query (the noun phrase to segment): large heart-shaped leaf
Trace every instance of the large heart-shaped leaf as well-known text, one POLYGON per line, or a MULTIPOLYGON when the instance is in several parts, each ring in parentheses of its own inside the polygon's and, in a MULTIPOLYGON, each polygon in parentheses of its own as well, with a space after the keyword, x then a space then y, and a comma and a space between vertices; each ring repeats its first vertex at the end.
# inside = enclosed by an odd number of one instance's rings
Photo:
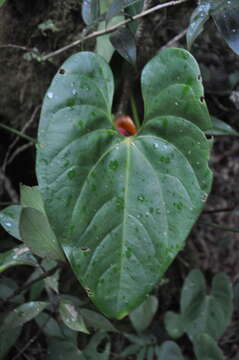
POLYGON ((145 123, 136 136, 124 137, 115 128, 112 122, 111 107, 114 88, 112 74, 106 62, 96 54, 84 52, 74 55, 65 62, 54 79, 45 97, 39 128, 39 144, 37 156, 37 174, 40 188, 44 198, 46 212, 55 233, 77 277, 85 288, 94 303, 108 316, 120 318, 139 305, 166 270, 184 244, 185 239, 198 216, 203 206, 210 188, 212 175, 208 167, 208 159, 211 142, 207 140, 202 130, 210 128, 210 118, 204 101, 200 73, 197 63, 187 51, 180 49, 167 49, 157 55, 145 68, 142 75, 142 88, 145 105, 145 123))

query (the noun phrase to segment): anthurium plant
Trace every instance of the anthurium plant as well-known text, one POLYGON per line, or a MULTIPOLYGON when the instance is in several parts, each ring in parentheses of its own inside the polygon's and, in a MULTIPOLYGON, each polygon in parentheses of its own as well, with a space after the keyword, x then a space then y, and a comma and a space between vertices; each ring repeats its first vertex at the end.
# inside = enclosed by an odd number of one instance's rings
POLYGON ((61 67, 51 83, 44 99, 38 133, 36 172, 39 186, 35 191, 41 199, 36 207, 28 202, 24 202, 20 218, 20 236, 36 254, 61 260, 66 258, 78 279, 95 305, 108 317, 120 319, 140 304, 163 275, 184 245, 185 240, 202 209, 210 191, 212 174, 207 164, 212 143, 204 133, 211 128, 211 122, 205 101, 200 71, 197 63, 190 53, 183 49, 171 48, 159 52, 145 67, 142 73, 141 82, 144 105, 144 121, 138 129, 129 117, 116 119, 111 110, 114 91, 114 82, 112 72, 105 60, 93 52, 80 52, 70 57, 61 67), (32 238, 32 231, 41 228, 42 234, 36 246, 36 237, 32 238))

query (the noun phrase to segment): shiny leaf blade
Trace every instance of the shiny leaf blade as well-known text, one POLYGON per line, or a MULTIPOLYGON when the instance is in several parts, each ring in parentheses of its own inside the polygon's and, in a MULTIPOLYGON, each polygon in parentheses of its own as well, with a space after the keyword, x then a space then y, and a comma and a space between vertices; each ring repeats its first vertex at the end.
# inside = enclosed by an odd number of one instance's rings
POLYGON ((192 15, 190 20, 190 24, 186 34, 187 40, 187 45, 190 50, 192 48, 191 47, 196 38, 198 37, 203 30, 203 27, 206 21, 209 19, 211 6, 209 1, 207 0, 202 0, 199 5, 194 11, 192 15))
POLYGON ((45 257, 49 258, 53 260, 60 260, 64 261, 65 259, 64 255, 52 230, 47 219, 46 215, 39 211, 33 208, 28 207, 24 207, 22 210, 20 220, 20 229, 21 237, 26 245, 31 249, 33 253, 41 257, 45 257))
POLYGON ((82 9, 82 15, 83 19, 86 24, 86 25, 90 25, 95 22, 100 15, 100 5, 99 0, 83 0, 82 9))
POLYGON ((89 334, 89 332, 85 325, 84 320, 81 314, 78 310, 73 303, 67 300, 62 300, 60 303, 60 309, 59 307, 61 318, 65 324, 66 325, 72 330, 80 332, 87 334, 89 334))
POLYGON ((36 260, 30 251, 25 245, 22 245, 0 254, 0 273, 8 269, 9 268, 14 266, 25 265, 37 266, 37 262, 36 260))
POLYGON ((220 2, 218 6, 214 7, 216 8, 212 10, 212 16, 215 22, 218 29, 222 35, 224 39, 234 52, 239 55, 239 2, 235 0, 233 1, 226 1, 220 2))
POLYGON ((110 36, 110 40, 113 46, 124 59, 134 66, 136 65, 136 43, 135 38, 131 31, 128 27, 121 27, 121 28, 111 34, 113 35, 110 36))
POLYGON ((37 173, 41 192, 44 197, 45 208, 51 224, 77 277, 94 303, 109 317, 121 318, 141 303, 166 270, 184 244, 185 239, 203 207, 210 189, 212 176, 208 166, 208 161, 211 144, 200 129, 210 128, 210 119, 202 97, 203 92, 198 65, 188 52, 178 49, 168 49, 156 56, 146 67, 143 74, 143 91, 146 113, 146 122, 137 135, 125 138, 113 126, 110 111, 112 102, 113 86, 112 75, 108 66, 102 58, 94 54, 86 53, 76 54, 65 62, 55 77, 44 101, 39 130, 40 145, 38 149, 37 173), (201 106, 190 103, 190 108, 185 110, 186 97, 180 106, 175 106, 173 115, 165 114, 166 108, 157 108, 155 98, 159 95, 170 88, 170 105, 173 98, 186 93, 193 96, 201 106), (77 91, 72 96, 72 88, 77 91))
POLYGON ((230 125, 223 121, 217 118, 213 117, 212 118, 213 127, 212 129, 207 131, 207 134, 210 135, 214 135, 218 136, 229 135, 238 136, 239 134, 236 130, 233 129, 230 125))
POLYGON ((171 115, 181 117, 195 123, 200 129, 205 130, 211 127, 211 121, 204 98, 204 92, 201 80, 201 75, 199 67, 197 63, 190 53, 182 49, 175 49, 167 49, 161 52, 150 61, 145 67, 142 74, 142 89, 145 106, 145 120, 147 121, 158 115, 171 115))
POLYGON ((0 329, 0 333, 8 330, 9 329, 15 328, 21 326, 34 318, 49 305, 48 304, 47 302, 43 302, 37 301, 39 302, 29 302, 21 305, 16 308, 7 315, 4 320, 2 324, 0 329))
POLYGON ((21 206, 17 205, 11 205, 0 211, 0 223, 5 230, 11 235, 21 241, 21 237, 19 231, 19 222, 21 210, 21 206))

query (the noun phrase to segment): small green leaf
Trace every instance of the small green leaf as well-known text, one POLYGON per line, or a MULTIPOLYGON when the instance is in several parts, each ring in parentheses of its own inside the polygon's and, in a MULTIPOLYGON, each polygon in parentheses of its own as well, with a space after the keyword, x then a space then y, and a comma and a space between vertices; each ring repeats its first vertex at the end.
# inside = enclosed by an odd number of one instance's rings
POLYGON ((3 253, 0 253, 0 273, 6 270, 11 267, 21 265, 26 265, 37 266, 37 262, 34 256, 33 256, 31 252, 25 245, 21 245, 3 253))
MULTIPOLYGON (((110 61, 115 50, 110 41, 110 34, 107 34, 96 38, 96 45, 95 52, 100 55, 108 62, 110 61)), ((116 16, 111 19, 107 24, 106 21, 101 21, 98 27, 98 30, 101 30, 106 29, 112 26, 116 25, 122 21, 123 21, 124 17, 120 16, 116 16)))
POLYGON ((45 214, 44 204, 38 186, 34 186, 32 187, 21 184, 20 189, 20 195, 21 205, 24 207, 30 207, 35 209, 45 214))
POLYGON ((48 302, 43 302, 37 301, 35 302, 29 302, 21 305, 16 308, 7 314, 0 328, 0 333, 8 331, 8 329, 10 329, 22 326, 22 325, 36 317, 36 316, 48 306, 48 302))
POLYGON ((145 358, 145 357, 147 350, 146 348, 142 348, 139 352, 137 356, 137 360, 144 360, 145 358))
POLYGON ((77 344, 73 342, 70 340, 54 340, 56 341, 51 341, 48 347, 47 356, 47 360, 76 360, 87 360, 81 352, 77 347, 77 344))
POLYGON ((211 0, 213 4, 215 2, 214 6, 211 13, 215 23, 222 36, 227 43, 235 53, 239 55, 239 3, 235 0, 229 1, 223 0, 225 1, 217 0, 216 2, 211 0))
POLYGON ((238 136, 239 134, 236 130, 233 129, 230 125, 219 119, 215 117, 212 117, 213 128, 212 129, 207 131, 206 133, 209 135, 217 135, 215 136, 222 135, 231 135, 238 136))
POLYGON ((0 211, 0 223, 5 230, 11 235, 19 240, 21 240, 20 234, 19 231, 19 222, 21 210, 21 206, 17 205, 11 205, 0 211))
POLYGON ((100 7, 99 0, 83 0, 82 9, 82 17, 86 25, 90 25, 95 22, 100 15, 100 7))
POLYGON ((168 311, 165 315, 164 322, 165 320, 165 326, 168 333, 173 339, 175 339, 179 338, 183 335, 184 331, 184 326, 181 315, 170 311, 168 311))
POLYGON ((128 26, 124 27, 121 27, 116 31, 111 34, 110 39, 111 43, 113 46, 124 59, 134 66, 136 65, 136 43, 134 34, 132 33, 128 26))
POLYGON ((102 315, 101 314, 91 310, 82 308, 80 312, 86 323, 87 327, 91 327, 95 330, 108 331, 117 332, 117 330, 111 323, 111 322, 102 315))
POLYGON ((149 296, 139 307, 132 311, 129 315, 131 321, 136 331, 141 332, 142 332, 147 329, 151 322, 157 310, 158 306, 158 299, 154 296, 149 296))
POLYGON ((137 354, 140 351, 141 347, 139 345, 135 344, 131 344, 129 345, 121 352, 120 356, 123 358, 127 358, 129 356, 137 354))
POLYGON ((54 260, 60 260, 65 261, 65 258, 60 247, 56 238, 50 226, 46 216, 41 212, 33 208, 28 207, 24 207, 22 210, 20 220, 20 231, 21 237, 25 244, 31 249, 33 253, 41 257, 47 257, 54 260))
MULTIPOLYGON (((17 283, 12 279, 10 278, 5 277, 1 277, 0 284, 0 298, 1 300, 5 300, 13 294, 18 287, 17 283)), ((21 294, 17 296, 14 296, 14 303, 22 303, 24 302, 24 298, 23 294, 21 294)))
POLYGON ((194 350, 197 357, 197 360, 225 360, 224 356, 222 352, 215 341, 212 337, 205 333, 198 336, 196 338, 193 343, 194 345, 194 350))
POLYGON ((209 0, 202 0, 199 5, 194 11, 191 16, 190 20, 190 24, 187 31, 187 46, 189 50, 190 50, 193 43, 203 30, 203 27, 206 21, 209 19, 211 6, 209 2, 209 0))
POLYGON ((141 2, 141 0, 113 0, 112 4, 107 13, 106 18, 106 19, 110 19, 115 16, 119 14, 123 9, 129 6, 138 2, 141 2))
MULTIPOLYGON (((180 349, 176 343, 171 341, 165 341, 161 346, 157 346, 156 350, 155 352, 157 356, 157 360, 184 360, 184 358, 180 349)), ((206 360, 206 359, 207 358, 203 359, 206 360)))
POLYGON ((81 313, 76 308, 74 304, 68 300, 62 300, 60 303, 60 309, 59 307, 61 318, 65 324, 66 325, 71 329, 75 331, 83 332, 84 333, 89 334, 89 332, 86 327, 84 320, 81 313))
POLYGON ((200 270, 192 270, 184 282, 181 297, 181 313, 180 315, 170 312, 166 313, 165 321, 167 330, 173 335, 174 328, 176 331, 176 336, 178 329, 181 333, 184 331, 188 334, 189 338, 193 340, 201 333, 206 333, 215 339, 218 339, 223 333, 230 322, 233 308, 232 297, 232 287, 230 282, 226 275, 222 273, 217 275, 213 278, 211 295, 207 295, 205 280, 200 270), (181 320, 181 328, 180 325, 180 318, 181 320))

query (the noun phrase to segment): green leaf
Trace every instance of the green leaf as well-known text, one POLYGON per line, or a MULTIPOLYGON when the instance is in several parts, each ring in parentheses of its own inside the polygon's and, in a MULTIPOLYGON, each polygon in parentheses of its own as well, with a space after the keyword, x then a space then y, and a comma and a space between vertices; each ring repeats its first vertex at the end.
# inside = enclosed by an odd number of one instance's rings
POLYGON ((112 4, 107 13, 106 17, 107 19, 111 19, 113 17, 117 15, 125 8, 129 6, 138 2, 141 2, 141 0, 113 0, 112 4))
POLYGON ((21 210, 21 206, 17 205, 11 205, 0 211, 0 223, 5 230, 11 235, 19 240, 21 240, 20 234, 19 231, 19 222, 21 210))
POLYGON ((204 92, 201 80, 201 76, 199 67, 196 61, 190 53, 180 49, 166 49, 153 58, 145 67, 142 74, 142 89, 145 107, 145 120, 151 120, 155 117, 165 115, 176 116, 187 120, 193 123, 203 130, 208 130, 211 126, 211 121, 204 98, 204 92))
POLYGON ((95 22, 100 15, 100 7, 99 0, 83 0, 82 7, 82 17, 84 21, 87 25, 90 25, 95 22))
POLYGON ((231 135, 238 136, 239 134, 236 130, 233 129, 230 125, 219 119, 215 117, 212 117, 213 128, 212 129, 207 131, 207 134, 210 135, 217 135, 215 136, 222 135, 231 135))
POLYGON ((47 360, 76 360, 87 360, 78 348, 76 344, 69 340, 61 341, 57 340, 50 343, 48 347, 47 356, 47 360))
POLYGON ((158 299, 154 296, 149 296, 139 307, 134 310, 129 315, 131 321, 136 331, 141 332, 142 332, 147 329, 151 322, 157 310, 158 306, 158 299))
POLYGON ((26 245, 31 249, 33 253, 41 257, 47 257, 54 260, 60 260, 65 261, 65 257, 51 228, 48 221, 46 216, 41 212, 33 208, 27 207, 22 209, 20 220, 20 233, 23 240, 26 245))
MULTIPOLYGON (((5 300, 13 294, 18 287, 17 283, 13 280, 10 278, 5 277, 1 277, 0 284, 0 298, 1 300, 5 300)), ((20 303, 24 302, 24 298, 23 294, 21 294, 19 295, 14 297, 14 303, 20 303)))
POLYGON ((235 0, 233 1, 221 0, 217 0, 215 3, 211 0, 214 5, 212 9, 212 16, 217 27, 222 36, 227 43, 235 53, 239 55, 239 2, 235 0))
MULTIPOLYGON (((96 38, 96 47, 95 51, 97 54, 102 56, 108 62, 110 61, 115 50, 110 41, 110 34, 107 34, 96 38)), ((103 30, 118 24, 119 23, 124 20, 124 17, 120 16, 116 16, 111 19, 107 24, 106 21, 101 21, 98 27, 98 30, 103 30)))
POLYGON ((185 328, 183 322, 182 316, 179 314, 173 313, 175 312, 167 311, 164 318, 165 324, 165 326, 168 333, 174 339, 180 338, 183 334, 185 330, 185 328))
POLYGON ((203 30, 204 25, 207 20, 209 19, 211 6, 209 2, 209 0, 202 0, 199 5, 194 11, 191 16, 190 20, 190 24, 188 28, 186 36, 187 38, 187 45, 188 49, 191 49, 191 47, 196 38, 198 37, 203 30))
POLYGON ((8 329, 10 329, 22 326, 22 325, 36 317, 36 316, 48 306, 48 302, 43 302, 37 301, 35 302, 29 302, 21 305, 16 308, 7 314, 0 328, 0 333, 8 331, 8 329))
MULTIPOLYGON (((157 347, 155 353, 156 351, 157 359, 160 360, 184 360, 184 358, 180 349, 177 344, 171 341, 167 341, 162 344, 162 345, 157 347)), ((206 359, 207 358, 203 359, 206 360, 206 359)))
POLYGON ((157 55, 144 69, 142 78, 146 115, 145 123, 136 136, 126 138, 116 130, 112 121, 111 108, 114 85, 111 71, 105 61, 95 54, 85 52, 73 55, 62 66, 52 83, 44 100, 38 135, 39 143, 37 154, 37 174, 40 190, 43 195, 46 212, 52 227, 76 275, 92 300, 106 316, 121 318, 140 304, 152 288, 159 280, 184 244, 185 239, 203 207, 211 185, 212 176, 208 166, 208 161, 211 144, 200 129, 208 129, 210 125, 210 118, 205 104, 200 101, 203 92, 198 65, 189 53, 181 49, 167 49, 157 55))
POLYGON ((117 330, 111 323, 111 322, 102 315, 94 311, 87 309, 82 308, 80 312, 87 326, 87 327, 91 327, 95 330, 108 331, 117 332, 117 330))
POLYGON ((223 354, 214 339, 207 334, 206 333, 200 335, 195 339, 194 344, 194 350, 197 357, 197 360, 223 360, 225 359, 223 354))
POLYGON ((81 313, 76 308, 74 304, 68 300, 62 300, 60 303, 60 309, 59 307, 61 318, 65 324, 66 325, 72 330, 82 332, 88 334, 89 334, 89 332, 86 327, 84 320, 81 313))
POLYGON ((129 27, 125 26, 127 27, 122 27, 120 28, 116 31, 111 34, 110 39, 111 42, 113 46, 124 59, 134 66, 136 65, 136 43, 134 35, 131 31, 129 27))
POLYGON ((0 7, 7 1, 5 0, 0 0, 0 7))
POLYGON ((21 205, 24 207, 30 207, 35 209, 45 214, 44 204, 38 186, 34 186, 32 187, 21 184, 20 187, 20 195, 21 205))
POLYGON ((223 333, 230 322, 233 310, 232 295, 232 288, 229 280, 225 274, 218 274, 213 278, 211 295, 207 295, 205 280, 202 273, 198 270, 192 270, 184 282, 181 297, 181 314, 167 313, 165 319, 166 327, 170 335, 177 337, 177 330, 179 337, 184 330, 192 340, 196 339, 197 335, 201 333, 206 333, 215 339, 218 339, 223 333))
POLYGON ((35 258, 32 254, 30 250, 24 245, 22 245, 0 254, 0 273, 8 269, 9 268, 14 266, 25 265, 37 266, 37 262, 35 258))

